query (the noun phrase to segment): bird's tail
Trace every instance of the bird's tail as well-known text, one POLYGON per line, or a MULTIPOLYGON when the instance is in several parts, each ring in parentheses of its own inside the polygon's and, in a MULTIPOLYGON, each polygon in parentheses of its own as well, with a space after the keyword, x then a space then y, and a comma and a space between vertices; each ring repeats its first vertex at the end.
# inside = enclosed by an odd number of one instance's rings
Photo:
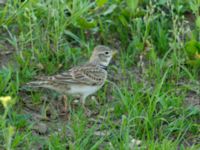
POLYGON ((48 81, 33 81, 28 83, 27 83, 23 85, 22 85, 20 89, 22 90, 26 90, 24 91, 28 90, 28 91, 32 89, 33 88, 47 87, 48 85, 48 81))
POLYGON ((25 87, 26 86, 31 87, 42 87, 48 84, 48 81, 31 81, 33 82, 26 83, 25 87))

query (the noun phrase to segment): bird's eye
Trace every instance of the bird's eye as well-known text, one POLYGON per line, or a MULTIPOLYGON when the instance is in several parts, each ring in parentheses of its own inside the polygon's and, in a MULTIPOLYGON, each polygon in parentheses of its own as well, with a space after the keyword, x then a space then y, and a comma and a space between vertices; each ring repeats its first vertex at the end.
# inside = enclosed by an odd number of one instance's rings
POLYGON ((108 55, 109 53, 110 52, 106 51, 105 54, 108 55))

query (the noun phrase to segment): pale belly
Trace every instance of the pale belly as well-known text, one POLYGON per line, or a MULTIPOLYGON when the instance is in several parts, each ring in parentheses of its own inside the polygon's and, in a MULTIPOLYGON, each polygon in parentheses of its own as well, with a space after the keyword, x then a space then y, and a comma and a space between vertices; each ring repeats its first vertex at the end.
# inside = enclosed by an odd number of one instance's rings
POLYGON ((103 86, 89 86, 85 85, 79 86, 75 85, 71 85, 70 90, 66 92, 73 95, 80 94, 86 96, 90 95, 94 93, 102 87, 103 86))

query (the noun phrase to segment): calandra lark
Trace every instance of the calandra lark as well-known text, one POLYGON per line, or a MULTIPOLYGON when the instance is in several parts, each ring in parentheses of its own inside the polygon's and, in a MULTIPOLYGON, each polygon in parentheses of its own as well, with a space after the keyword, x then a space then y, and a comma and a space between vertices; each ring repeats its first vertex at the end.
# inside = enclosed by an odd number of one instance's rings
POLYGON ((101 45, 95 47, 93 52, 92 55, 87 63, 81 66, 75 67, 63 73, 52 76, 47 77, 43 77, 37 81, 34 81, 27 84, 28 86, 37 87, 41 87, 51 89, 56 91, 59 93, 66 95, 76 95, 80 96, 80 99, 83 105, 85 104, 85 99, 90 95, 94 93, 101 88, 104 84, 107 78, 107 73, 106 69, 110 62, 112 57, 112 56, 117 52, 105 46, 101 45))

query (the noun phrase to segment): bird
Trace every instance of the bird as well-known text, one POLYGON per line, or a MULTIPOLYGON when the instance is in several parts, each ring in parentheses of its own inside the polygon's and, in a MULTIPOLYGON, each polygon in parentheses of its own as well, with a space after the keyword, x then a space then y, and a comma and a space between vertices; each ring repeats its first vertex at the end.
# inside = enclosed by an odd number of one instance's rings
POLYGON ((64 95, 78 96, 80 97, 80 101, 84 107, 85 105, 85 101, 88 96, 93 94, 99 90, 104 84, 107 79, 107 68, 112 58, 117 52, 117 50, 114 50, 104 45, 97 45, 94 49, 90 58, 89 61, 82 65, 78 66, 76 66, 62 73, 50 76, 41 77, 36 81, 32 81, 26 84, 27 85, 31 87, 45 88, 56 91, 57 92, 64 95))

